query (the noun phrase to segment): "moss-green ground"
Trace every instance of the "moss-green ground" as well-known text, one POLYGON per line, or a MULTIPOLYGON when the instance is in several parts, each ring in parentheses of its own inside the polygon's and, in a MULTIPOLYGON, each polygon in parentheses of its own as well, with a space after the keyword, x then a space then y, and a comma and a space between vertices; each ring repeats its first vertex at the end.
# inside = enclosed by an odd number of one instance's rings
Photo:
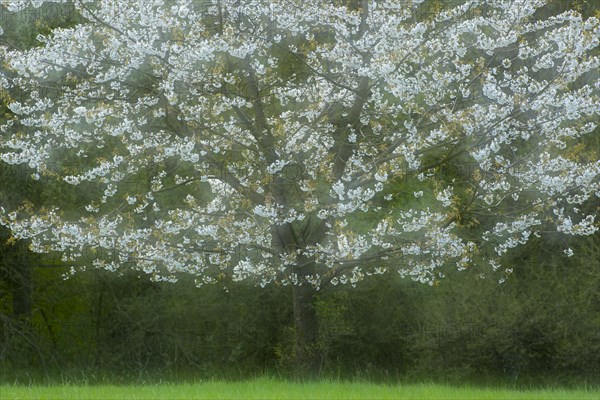
POLYGON ((44 386, 4 385, 0 386, 0 400, 17 399, 191 399, 458 399, 462 400, 475 399, 479 400, 488 399, 583 399, 600 400, 600 389, 540 389, 524 390, 491 388, 455 387, 431 384, 391 385, 384 385, 361 382, 324 381, 303 383, 265 378, 239 382, 210 381, 191 384, 164 384, 120 386, 102 385, 94 386, 66 385, 44 386))

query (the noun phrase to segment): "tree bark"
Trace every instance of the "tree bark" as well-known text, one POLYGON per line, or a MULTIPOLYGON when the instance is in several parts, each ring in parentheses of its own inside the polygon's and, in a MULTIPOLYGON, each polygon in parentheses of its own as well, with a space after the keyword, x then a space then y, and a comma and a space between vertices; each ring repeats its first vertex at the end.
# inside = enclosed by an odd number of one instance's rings
POLYGON ((20 241, 10 245, 6 243, 7 236, 3 235, 4 232, 0 232, 0 267, 2 273, 5 277, 12 295, 13 315, 18 318, 27 317, 31 314, 32 308, 32 289, 31 268, 28 250, 24 243, 20 241))
POLYGON ((295 285, 293 288, 293 301, 295 336, 294 361, 296 371, 304 375, 317 375, 320 371, 321 360, 318 345, 318 322, 317 313, 315 305, 316 299, 316 291, 308 282, 301 285, 295 285))
POLYGON ((21 241, 16 245, 13 261, 14 284, 13 289, 13 314, 18 317, 26 317, 30 316, 32 309, 32 287, 31 268, 28 249, 26 245, 21 241))
MULTIPOLYGON (((294 371, 302 376, 316 376, 320 372, 321 360, 318 344, 318 320, 316 307, 317 291, 307 278, 314 276, 319 266, 313 259, 300 255, 296 265, 291 272, 297 276, 297 283, 292 286, 294 327, 293 366, 294 371)), ((313 244, 323 240, 324 235, 323 222, 314 223, 309 219, 306 223, 305 229, 299 229, 297 232, 291 224, 272 227, 274 245, 283 252, 293 252, 308 244, 313 244)))
POLYGON ((13 299, 13 315, 16 317, 26 317, 30 315, 32 310, 31 291, 31 279, 30 268, 28 265, 20 264, 14 270, 15 278, 12 289, 13 299))

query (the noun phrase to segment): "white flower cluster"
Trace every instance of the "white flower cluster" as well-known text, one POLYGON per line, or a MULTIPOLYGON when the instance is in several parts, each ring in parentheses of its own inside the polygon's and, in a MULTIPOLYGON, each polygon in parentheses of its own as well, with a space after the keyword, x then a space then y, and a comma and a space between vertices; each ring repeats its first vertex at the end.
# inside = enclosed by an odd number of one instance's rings
MULTIPOLYGON (((8 73, 0 75, 1 90, 18 89, 28 95, 8 103, 11 115, 0 126, 0 162, 27 166, 36 180, 57 179, 93 197, 77 217, 52 204, 40 209, 1 209, 0 222, 20 238, 30 238, 35 250, 69 252, 68 261, 87 258, 86 251, 104 252, 92 266, 113 270, 129 264, 159 280, 175 280, 178 273, 196 274, 198 284, 215 282, 218 273, 262 284, 355 284, 370 274, 396 269, 405 276, 431 284, 443 274, 440 269, 451 264, 464 269, 476 244, 463 238, 462 214, 475 210, 487 214, 486 229, 476 245, 491 244, 498 257, 529 240, 553 209, 555 230, 568 235, 593 235, 597 230, 594 215, 585 215, 583 204, 600 195, 600 165, 585 148, 589 136, 597 133, 600 110, 599 66, 600 21, 568 11, 541 21, 537 16, 543 0, 474 0, 442 5, 443 9, 426 21, 418 19, 419 0, 407 8, 392 0, 370 2, 358 11, 343 2, 304 1, 301 8, 285 2, 224 0, 204 6, 192 1, 136 0, 126 1, 75 1, 82 23, 38 37, 41 45, 25 51, 0 49, 8 73), (57 89, 48 93, 48 81, 57 89)), ((44 0, 2 0, 11 12, 42 5, 44 0)))

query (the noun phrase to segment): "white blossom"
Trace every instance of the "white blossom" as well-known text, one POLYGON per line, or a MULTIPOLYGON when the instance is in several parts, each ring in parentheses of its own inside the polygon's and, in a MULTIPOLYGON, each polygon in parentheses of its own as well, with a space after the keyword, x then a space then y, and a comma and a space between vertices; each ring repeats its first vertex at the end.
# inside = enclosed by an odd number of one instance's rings
MULTIPOLYGON (((73 4, 82 17, 77 24, 38 37, 40 45, 28 50, 0 48, 7 73, 0 74, 1 89, 17 89, 26 95, 7 103, 10 116, 0 126, 0 162, 27 167, 32 178, 70 186, 90 197, 77 213, 51 203, 35 208, 1 206, 0 222, 18 238, 29 238, 33 250, 63 252, 70 263, 83 259, 84 249, 108 250, 91 265, 113 271, 130 264, 161 281, 175 281, 180 273, 194 274, 198 285, 217 282, 220 273, 262 286, 276 282, 291 285, 357 284, 367 276, 389 270, 430 285, 451 265, 465 269, 476 247, 495 249, 487 258, 492 271, 508 276, 498 260, 505 254, 552 229, 564 235, 596 235, 596 217, 586 206, 600 196, 600 162, 587 158, 586 140, 597 132, 600 115, 600 84, 597 76, 600 21, 569 11, 541 20, 543 0, 441 2, 441 10, 426 20, 418 18, 424 2, 412 0, 410 8, 392 0, 370 2, 358 11, 344 2, 303 1, 302 7, 290 7, 285 2, 224 0, 219 3, 219 24, 187 1, 135 0, 124 2, 83 0, 73 4), (480 238, 469 240, 463 219, 475 211, 488 215, 480 238), (297 273, 299 262, 313 262, 315 273, 297 273), (59 90, 53 95, 43 92, 49 81, 59 90)), ((2 1, 11 12, 41 6, 45 0, 2 1)))

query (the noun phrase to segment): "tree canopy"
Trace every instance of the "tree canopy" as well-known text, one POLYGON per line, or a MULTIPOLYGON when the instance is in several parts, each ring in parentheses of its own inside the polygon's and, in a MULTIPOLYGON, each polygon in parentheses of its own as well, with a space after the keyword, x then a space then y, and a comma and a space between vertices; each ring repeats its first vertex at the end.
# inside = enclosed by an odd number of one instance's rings
MULTIPOLYGON (((10 117, 1 125, 0 158, 5 163, 27 165, 34 179, 72 185, 79 191, 78 204, 2 204, 0 220, 16 238, 29 239, 34 252, 62 251, 70 262, 85 257, 96 267, 117 270, 124 266, 138 268, 160 280, 175 280, 180 272, 196 275, 200 285, 228 276, 265 285, 271 283, 314 286, 358 282, 366 276, 393 269, 422 282, 433 283, 450 264, 462 270, 480 256, 497 269, 505 253, 550 229, 570 236, 596 233, 595 211, 585 206, 600 197, 600 162, 589 143, 597 131, 600 106, 598 73, 600 24, 596 17, 585 18, 572 10, 541 19, 544 0, 459 1, 445 4, 426 1, 173 1, 139 1, 75 1, 82 22, 38 36, 39 46, 25 51, 2 46, 5 70, 0 78, 10 117)), ((5 3, 10 11, 39 6, 43 1, 5 3)))

